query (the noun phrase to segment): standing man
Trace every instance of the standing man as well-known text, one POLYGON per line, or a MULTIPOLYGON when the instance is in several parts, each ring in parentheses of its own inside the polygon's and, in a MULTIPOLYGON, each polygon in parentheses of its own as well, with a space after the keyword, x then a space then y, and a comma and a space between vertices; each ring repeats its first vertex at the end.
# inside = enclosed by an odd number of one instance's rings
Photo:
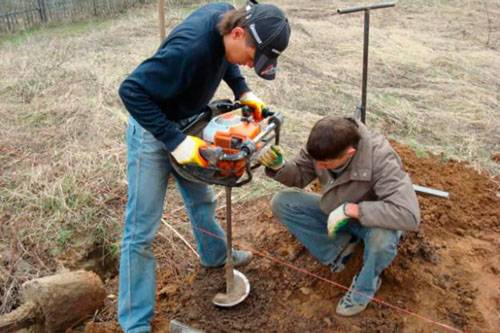
MULTIPOLYGON (((154 55, 138 66, 122 84, 119 90, 120 97, 131 116, 127 132, 128 162, 128 198, 120 261, 118 318, 121 326, 125 332, 151 332, 150 322, 154 312, 156 283, 155 274, 155 262, 151 246, 161 219, 166 193, 168 176, 173 174, 180 190, 191 221, 202 265, 206 267, 218 267, 224 265, 226 258, 226 246, 224 233, 215 220, 215 196, 208 186, 190 182, 173 173, 169 160, 169 153, 180 164, 193 163, 204 167, 208 163, 200 156, 199 149, 207 145, 202 139, 182 133, 178 123, 201 113, 212 98, 221 81, 225 81, 233 91, 236 99, 252 108, 254 119, 261 120, 264 103, 251 92, 240 72, 238 65, 252 66, 260 77, 270 80, 274 79, 278 56, 288 46, 290 27, 284 13, 276 6, 265 4, 250 5, 236 10, 229 4, 213 3, 204 6, 195 11, 173 30, 154 55)), ((246 251, 233 251, 235 267, 250 262, 252 254, 246 251)))
POLYGON ((295 159, 285 162, 280 146, 272 146, 259 157, 260 162, 266 166, 266 174, 287 186, 303 188, 318 177, 322 190, 322 195, 289 190, 277 193, 271 203, 274 214, 304 245, 322 264, 331 266, 332 270, 338 272, 345 262, 346 252, 352 251, 358 239, 362 239, 364 243, 363 267, 355 276, 348 291, 339 302, 336 310, 337 314, 344 316, 353 316, 364 310, 381 285, 380 273, 392 262, 397 253, 397 247, 402 231, 413 231, 417 229, 420 221, 420 212, 417 199, 410 178, 403 170, 400 158, 383 136, 367 129, 362 123, 350 118, 340 118, 328 116, 318 121, 314 126, 310 134, 306 145, 295 159))

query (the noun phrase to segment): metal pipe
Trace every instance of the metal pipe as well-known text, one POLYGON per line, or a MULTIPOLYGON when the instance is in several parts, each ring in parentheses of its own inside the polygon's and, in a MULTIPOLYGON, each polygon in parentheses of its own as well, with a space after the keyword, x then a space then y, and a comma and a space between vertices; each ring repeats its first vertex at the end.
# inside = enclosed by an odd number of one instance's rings
POLYGON ((367 90, 368 68, 368 60, 369 38, 370 16, 370 11, 365 9, 364 24, 364 37, 363 60, 363 65, 362 84, 362 88, 361 111, 361 115, 360 113, 362 123, 366 123, 366 110, 367 90))
POLYGON ((226 197, 226 224, 227 238, 226 236, 227 242, 227 255, 225 268, 226 270, 226 290, 229 295, 234 288, 234 273, 233 269, 232 246, 232 203, 231 196, 232 188, 228 186, 225 187, 226 197))
POLYGON ((443 198, 449 198, 449 193, 444 191, 439 190, 432 188, 422 186, 413 184, 413 187, 416 192, 427 194, 443 198))
POLYGON ((378 9, 392 7, 396 6, 396 2, 385 2, 383 3, 375 4, 364 6, 357 6, 344 9, 338 9, 337 12, 339 14, 346 14, 365 10, 378 9))

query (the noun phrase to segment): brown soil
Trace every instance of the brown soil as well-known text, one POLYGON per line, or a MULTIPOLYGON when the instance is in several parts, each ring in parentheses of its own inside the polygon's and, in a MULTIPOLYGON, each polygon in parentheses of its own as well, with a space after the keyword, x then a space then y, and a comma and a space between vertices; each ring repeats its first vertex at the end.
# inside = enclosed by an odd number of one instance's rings
MULTIPOLYGON (((422 212, 422 223, 419 232, 406 234, 400 245, 399 255, 383 274, 383 284, 376 298, 417 314, 417 316, 373 302, 364 313, 353 318, 342 318, 335 315, 336 303, 345 291, 341 288, 275 261, 279 260, 347 287, 361 264, 360 256, 352 260, 344 271, 336 274, 319 265, 308 253, 280 224, 272 215, 269 208, 269 196, 246 204, 246 211, 234 210, 235 242, 240 248, 253 249, 257 255, 253 262, 241 270, 250 280, 252 289, 249 298, 233 309, 219 309, 210 302, 216 293, 225 289, 223 270, 208 270, 196 267, 181 278, 171 279, 172 271, 159 268, 157 311, 154 322, 157 332, 168 331, 168 321, 175 319, 208 332, 439 332, 448 330, 429 321, 434 321, 470 332, 500 332, 499 248, 500 242, 500 205, 498 180, 474 171, 467 164, 453 161, 444 162, 437 156, 420 159, 408 148, 395 144, 414 183, 450 191, 450 200, 419 195, 422 212)), ((106 332, 118 330, 115 322, 95 323, 87 325, 86 332, 106 332)))

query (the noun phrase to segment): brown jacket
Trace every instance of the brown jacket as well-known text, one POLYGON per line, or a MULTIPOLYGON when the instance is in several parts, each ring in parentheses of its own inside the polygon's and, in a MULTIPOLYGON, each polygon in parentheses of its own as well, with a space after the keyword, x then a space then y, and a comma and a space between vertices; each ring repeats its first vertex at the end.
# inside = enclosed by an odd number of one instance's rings
POLYGON ((393 149, 385 137, 366 128, 362 123, 358 122, 361 139, 356 153, 347 169, 335 180, 327 169, 318 169, 304 147, 293 161, 287 161, 282 169, 275 173, 267 172, 271 177, 287 186, 303 188, 315 179, 319 179, 322 190, 320 205, 321 209, 327 214, 343 203, 358 203, 360 211, 359 222, 364 226, 409 231, 417 230, 420 220, 420 211, 416 195, 409 177, 403 170, 401 159, 393 149))

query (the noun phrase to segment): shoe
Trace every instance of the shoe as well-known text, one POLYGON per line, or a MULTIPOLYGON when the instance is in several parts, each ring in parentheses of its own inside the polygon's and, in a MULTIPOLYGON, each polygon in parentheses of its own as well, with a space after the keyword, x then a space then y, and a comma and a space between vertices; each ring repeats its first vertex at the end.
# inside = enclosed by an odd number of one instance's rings
MULTIPOLYGON (((352 298, 353 294, 352 290, 356 281, 357 275, 356 275, 353 280, 349 289, 347 293, 342 297, 337 306, 336 311, 337 314, 343 316, 353 316, 365 310, 368 305, 371 301, 369 298, 365 303, 360 304, 355 302, 352 298)), ((380 287, 382 282, 380 277, 378 277, 376 289, 374 294, 376 294, 380 287)))
POLYGON ((250 263, 253 257, 253 255, 250 251, 238 250, 234 250, 233 248, 232 254, 234 267, 241 267, 245 266, 250 263))
MULTIPOLYGON (((245 266, 250 263, 253 257, 253 255, 250 251, 238 250, 233 249, 232 251, 233 265, 236 268, 245 266)), ((220 268, 224 267, 225 263, 225 260, 224 263, 220 265, 216 266, 206 266, 202 264, 203 267, 208 268, 220 268)))
POLYGON ((360 241, 357 237, 353 236, 352 236, 345 248, 344 248, 340 254, 335 260, 334 262, 330 264, 330 268, 332 272, 337 273, 341 272, 344 270, 347 263, 352 256, 357 246, 360 242, 360 241))

